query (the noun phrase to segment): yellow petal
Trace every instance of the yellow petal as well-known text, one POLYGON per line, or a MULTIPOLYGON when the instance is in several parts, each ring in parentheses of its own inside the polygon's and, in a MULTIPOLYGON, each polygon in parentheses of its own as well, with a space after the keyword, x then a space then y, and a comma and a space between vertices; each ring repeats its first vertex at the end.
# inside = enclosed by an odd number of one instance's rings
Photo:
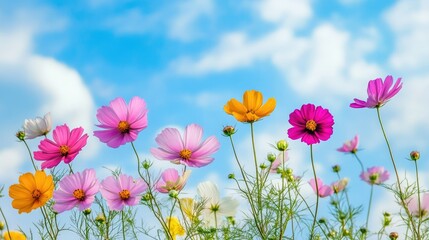
POLYGON ((232 115, 233 112, 236 112, 242 114, 246 113, 247 111, 246 107, 241 103, 237 100, 233 98, 229 101, 227 103, 224 107, 224 111, 228 114, 232 115))
POLYGON ((261 93, 255 90, 247 90, 243 95, 243 103, 245 107, 246 107, 248 111, 256 111, 262 104, 262 99, 263 97, 261 93))
POLYGON ((270 98, 262 107, 257 110, 255 114, 262 118, 263 117, 267 116, 275 109, 276 105, 276 100, 274 98, 270 98))

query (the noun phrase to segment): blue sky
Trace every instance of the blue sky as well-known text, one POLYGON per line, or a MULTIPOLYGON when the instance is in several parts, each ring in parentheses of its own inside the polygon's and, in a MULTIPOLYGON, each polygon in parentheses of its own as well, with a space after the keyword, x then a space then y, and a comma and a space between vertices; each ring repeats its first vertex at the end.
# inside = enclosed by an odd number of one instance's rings
MULTIPOLYGON (((421 170, 424 182, 428 180, 428 165, 424 160, 427 154, 429 127, 427 123, 429 116, 425 103, 426 91, 429 87, 429 31, 429 4, 423 0, 381 1, 349 0, 326 1, 316 0, 217 1, 213 0, 157 1, 139 1, 91 0, 65 3, 61 1, 1 1, 0 6, 0 112, 1 116, 0 163, 0 183, 7 187, 16 181, 20 173, 32 170, 24 146, 16 141, 14 134, 22 125, 25 118, 33 118, 51 112, 55 126, 66 123, 73 127, 83 126, 91 137, 83 152, 74 162, 75 167, 82 170, 87 167, 96 168, 100 177, 108 174, 101 166, 120 167, 129 174, 135 174, 135 163, 130 144, 113 150, 98 142, 93 136, 96 109, 118 96, 128 100, 135 95, 146 99, 149 111, 149 127, 139 135, 136 145, 143 156, 155 160, 149 153, 149 149, 155 146, 154 137, 166 126, 184 127, 191 123, 197 123, 205 128, 205 137, 216 135, 222 145, 213 164, 193 171, 188 187, 191 193, 200 180, 215 179, 223 189, 233 187, 226 179, 227 173, 237 171, 227 140, 220 135, 223 125, 236 125, 239 130, 236 139, 243 161, 250 158, 248 125, 237 123, 223 112, 223 105, 232 97, 240 99, 244 90, 257 89, 267 97, 277 98, 277 108, 270 117, 256 124, 256 135, 258 139, 258 153, 260 161, 272 150, 268 144, 287 138, 288 114, 308 102, 330 109, 335 119, 334 134, 330 140, 314 147, 319 174, 328 183, 336 180, 329 168, 336 163, 343 166, 344 174, 349 176, 353 203, 366 205, 367 198, 359 194, 370 189, 358 179, 358 165, 352 158, 334 151, 346 140, 359 133, 361 139, 361 157, 366 167, 378 165, 392 169, 376 118, 376 112, 368 109, 358 110, 347 107, 354 97, 365 98, 367 81, 390 74, 396 78, 403 77, 403 90, 381 110, 402 173, 412 176, 412 165, 405 159, 410 151, 416 149, 422 152, 421 170)), ((309 155, 307 145, 291 140, 290 163, 297 173, 308 171, 309 155)), ((380 189, 376 194, 374 209, 379 212, 393 208, 392 196, 380 189)), ((0 203, 13 220, 20 221, 26 216, 18 216, 9 206, 11 200, 6 197, 0 203)), ((157 163, 157 170, 170 166, 157 163)), ((38 140, 31 142, 33 149, 37 148, 38 140)), ((377 215, 373 221, 378 223, 381 216, 377 215)))

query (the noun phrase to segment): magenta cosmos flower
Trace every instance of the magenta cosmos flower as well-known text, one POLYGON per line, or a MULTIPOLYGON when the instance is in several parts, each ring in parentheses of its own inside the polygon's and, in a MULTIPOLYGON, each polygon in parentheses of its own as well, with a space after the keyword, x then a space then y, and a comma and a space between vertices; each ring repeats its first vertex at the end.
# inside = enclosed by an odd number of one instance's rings
POLYGON ((110 176, 105 179, 101 182, 101 186, 100 191, 104 199, 105 199, 110 210, 121 211, 125 205, 130 206, 134 206, 138 204, 140 199, 140 195, 147 189, 147 185, 141 180, 135 180, 130 176, 120 174, 118 177, 110 176))
POLYGON ((368 168, 366 172, 362 172, 360 175, 360 178, 364 181, 371 185, 375 185, 374 184, 378 185, 383 183, 388 180, 390 175, 389 172, 382 167, 375 166, 375 167, 368 168))
POLYGON ((356 135, 353 139, 345 142, 342 146, 343 147, 338 148, 337 151, 347 153, 356 153, 358 149, 359 139, 358 135, 356 135))
POLYGON ((329 196, 333 194, 334 192, 331 186, 329 185, 324 185, 322 180, 318 178, 317 179, 317 188, 316 187, 316 183, 314 179, 314 178, 308 182, 312 188, 315 193, 319 195, 319 197, 323 198, 329 196), (316 188, 317 189, 319 190, 317 192, 316 188))
POLYGON ((96 174, 94 169, 86 169, 81 173, 77 173, 65 176, 59 183, 59 187, 53 194, 55 202, 53 207, 54 211, 60 213, 71 209, 76 206, 77 206, 80 211, 82 211, 90 207, 94 200, 96 194, 99 190, 99 183, 96 178, 96 174))
POLYGON ((94 136, 98 137, 100 141, 106 143, 109 147, 116 148, 129 142, 136 140, 138 133, 147 127, 148 122, 147 119, 147 110, 145 101, 138 97, 133 97, 128 105, 123 98, 116 98, 110 102, 109 106, 103 106, 97 110, 97 118, 101 124, 96 126, 105 129, 103 130, 94 131, 94 136))
POLYGON ((384 83, 381 78, 377 78, 377 79, 369 81, 367 90, 368 96, 367 101, 360 100, 355 98, 353 103, 350 104, 350 107, 355 108, 377 108, 381 107, 397 94, 402 88, 401 78, 398 78, 392 88, 393 81, 393 77, 389 75, 386 77, 384 83))
POLYGON ((158 148, 152 148, 151 153, 158 159, 171 161, 177 164, 183 164, 192 167, 202 167, 210 163, 214 160, 210 155, 214 153, 219 149, 220 145, 216 137, 212 136, 201 142, 203 133, 203 129, 199 126, 195 124, 191 124, 186 127, 183 138, 181 136, 179 131, 175 128, 166 128, 155 139, 159 146, 158 148))
POLYGON ((39 161, 43 161, 41 168, 43 169, 48 168, 52 168, 56 166, 62 161, 63 161, 67 164, 71 162, 77 155, 86 144, 88 136, 87 134, 83 134, 83 127, 76 128, 70 131, 69 127, 65 123, 64 125, 58 126, 53 130, 53 137, 54 141, 47 139, 42 140, 38 146, 39 150, 34 152, 34 158, 39 161))
POLYGON ((160 178, 155 185, 156 190, 162 193, 167 193, 172 190, 174 190, 179 191, 183 189, 191 172, 190 170, 187 170, 183 172, 182 176, 179 176, 179 174, 177 170, 172 168, 168 168, 170 169, 167 169, 162 173, 160 178))
POLYGON ((288 131, 288 137, 294 140, 301 138, 301 142, 305 142, 309 145, 321 142, 320 140, 324 141, 328 140, 333 133, 333 128, 334 122, 333 117, 328 110, 323 108, 320 106, 315 107, 315 105, 311 104, 305 104, 299 109, 294 110, 289 116, 289 122, 292 126, 288 131))
POLYGON ((428 215, 429 213, 429 193, 424 193, 420 200, 420 208, 419 210, 418 196, 417 194, 413 195, 407 202, 407 206, 411 214, 416 217, 423 217, 428 215))

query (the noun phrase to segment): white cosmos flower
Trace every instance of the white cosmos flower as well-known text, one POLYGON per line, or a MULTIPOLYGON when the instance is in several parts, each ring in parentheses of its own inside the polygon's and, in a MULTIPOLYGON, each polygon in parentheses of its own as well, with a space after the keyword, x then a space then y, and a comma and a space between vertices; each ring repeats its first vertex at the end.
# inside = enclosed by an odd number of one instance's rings
POLYGON ((52 122, 50 113, 47 113, 43 118, 39 117, 37 117, 34 119, 26 119, 24 122, 24 126, 23 126, 25 134, 26 139, 32 139, 41 136, 45 135, 49 132, 51 131, 52 126, 52 122))
POLYGON ((207 226, 212 227, 217 227, 222 221, 224 217, 231 216, 235 216, 239 203, 239 202, 231 197, 223 197, 221 200, 219 191, 217 187, 213 182, 209 181, 201 182, 197 187, 197 193, 202 199, 205 203, 204 208, 202 214, 203 219, 207 226))

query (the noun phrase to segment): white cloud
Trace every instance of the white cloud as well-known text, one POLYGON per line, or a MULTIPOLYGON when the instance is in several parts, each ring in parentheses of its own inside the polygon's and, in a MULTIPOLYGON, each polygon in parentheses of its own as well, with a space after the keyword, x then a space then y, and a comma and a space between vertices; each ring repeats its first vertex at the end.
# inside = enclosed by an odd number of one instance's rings
POLYGON ((214 107, 222 106, 224 99, 224 95, 222 94, 210 92, 199 92, 199 93, 192 95, 188 95, 184 96, 185 101, 190 102, 188 103, 194 104, 201 108, 214 107))
POLYGON ((427 60, 429 57, 429 48, 426 46, 429 41, 429 34, 426 32, 429 27, 429 2, 424 0, 416 0, 412 1, 404 0, 399 1, 390 9, 384 15, 385 19, 391 28, 395 36, 395 49, 389 60, 393 68, 399 70, 426 70, 429 65, 427 60))
POLYGON ((294 27, 299 27, 306 24, 306 23, 313 15, 309 0, 296 1, 292 0, 264 0, 266 1, 261 1, 256 4, 256 8, 259 12, 261 18, 264 20, 269 22, 280 23, 287 26, 294 27))
POLYGON ((19 170, 18 170, 22 164, 24 160, 24 157, 21 150, 16 148, 7 148, 3 149, 0 149, 0 179, 2 182, 7 181, 11 179, 15 179, 18 175, 19 174, 19 170))

